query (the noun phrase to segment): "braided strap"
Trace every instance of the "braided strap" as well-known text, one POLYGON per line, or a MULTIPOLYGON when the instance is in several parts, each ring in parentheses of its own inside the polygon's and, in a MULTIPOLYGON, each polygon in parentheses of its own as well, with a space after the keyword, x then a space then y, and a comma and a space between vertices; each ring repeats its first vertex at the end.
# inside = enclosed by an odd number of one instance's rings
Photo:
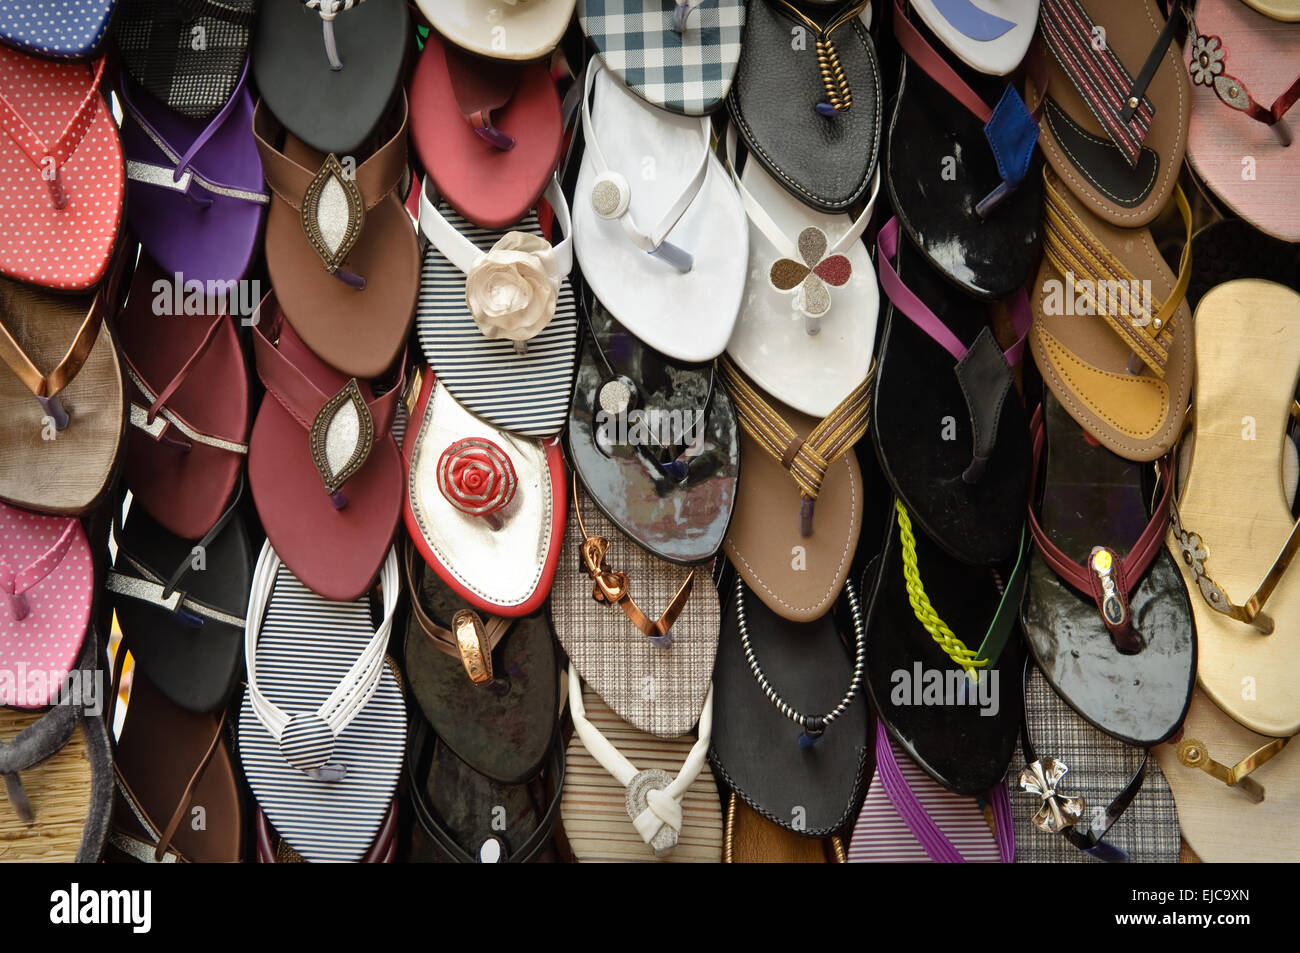
POLYGON ((909 602, 917 619, 949 658, 969 674, 988 665, 991 660, 979 657, 979 653, 968 648, 965 644, 938 615, 925 592, 919 571, 915 546, 915 538, 907 511, 901 500, 896 500, 895 504, 903 562, 903 570, 909 602))
POLYGON ((848 6, 822 27, 787 0, 779 0, 784 8, 814 34, 818 69, 827 100, 816 104, 815 109, 821 116, 832 117, 851 108, 854 102, 851 87, 843 68, 832 35, 838 29, 858 17, 868 6, 870 0, 861 0, 848 6))
POLYGON ((827 469, 865 435, 869 420, 871 385, 874 374, 874 365, 863 380, 829 415, 816 425, 806 438, 801 438, 748 381, 728 356, 724 355, 719 362, 723 382, 734 404, 741 427, 768 455, 777 460, 790 472, 802 493, 801 534, 806 537, 812 534, 812 504, 818 497, 827 469))

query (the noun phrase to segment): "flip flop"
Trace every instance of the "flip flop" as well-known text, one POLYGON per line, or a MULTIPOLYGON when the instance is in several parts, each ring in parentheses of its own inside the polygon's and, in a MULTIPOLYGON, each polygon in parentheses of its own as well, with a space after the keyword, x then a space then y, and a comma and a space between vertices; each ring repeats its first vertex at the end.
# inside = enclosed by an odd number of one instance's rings
MULTIPOLYGON (((113 749, 116 791, 111 829, 108 836, 109 853, 123 860, 150 863, 233 863, 241 860, 243 840, 243 811, 242 794, 225 738, 225 713, 198 713, 179 708, 144 676, 138 665, 132 674, 130 695, 118 740, 113 749)), ((113 719, 127 642, 119 647, 109 707, 109 724, 113 719)))
POLYGON ((749 231, 749 269, 742 307, 726 350, 731 359, 765 391, 801 413, 823 418, 867 378, 871 367, 880 295, 869 250, 860 238, 872 220, 879 181, 877 176, 864 208, 856 217, 813 211, 778 184, 746 151, 738 156, 735 124, 729 124, 726 135, 728 169, 745 208, 749 231))
POLYGON ((1027 573, 1024 536, 1013 558, 995 568, 964 566, 914 530, 906 507, 896 499, 881 559, 875 565, 866 619, 871 636, 866 649, 867 686, 874 708, 894 742, 935 781, 960 795, 983 796, 1002 779, 1013 754, 1021 719, 1017 683, 1024 651, 1014 631, 1027 573))
POLYGON ((1010 75, 1027 55, 1038 22, 1039 0, 995 0, 981 4, 965 0, 910 0, 910 6, 929 30, 967 66, 982 73, 999 76, 1010 75))
POLYGON ((575 666, 569 666, 568 699, 575 730, 566 752, 566 781, 561 802, 561 818, 568 843, 577 862, 632 862, 719 863, 722 858, 723 824, 717 789, 706 763, 713 712, 711 689, 701 712, 697 737, 671 740, 646 735, 620 719, 594 692, 584 689, 575 666), (636 756, 635 764, 623 752, 636 756))
POLYGON ((719 110, 732 85, 741 56, 741 38, 748 11, 759 5, 755 0, 720 0, 705 5, 702 0, 677 0, 672 6, 665 0, 577 0, 578 23, 605 66, 628 88, 652 105, 674 113, 697 116, 719 110))
POLYGON ((434 28, 452 43, 475 54, 499 60, 530 61, 544 58, 557 47, 573 15, 576 0, 551 0, 541 3, 507 1, 505 6, 494 5, 494 0, 416 0, 416 6, 434 28))
POLYGON ((1187 299, 1189 306, 1194 312, 1203 296, 1218 285, 1237 278, 1257 278, 1288 286, 1300 292, 1300 244, 1288 243, 1263 233, 1246 222, 1236 219, 1225 219, 1202 227, 1194 234, 1192 255, 1196 265, 1188 286, 1187 299))
POLYGON ((1191 605, 1172 558, 1162 547, 1172 493, 1172 471, 1166 460, 1157 467, 1158 491, 1150 490, 1142 468, 1091 442, 1050 395, 1033 419, 1034 459, 1032 485, 1043 490, 1032 492, 1028 526, 1035 545, 1022 612, 1023 631, 1041 670, 1058 694, 1092 725, 1129 744, 1147 747, 1168 739, 1182 722, 1196 680, 1197 644, 1191 605))
MULTIPOLYGON (((305 863, 301 855, 273 829, 261 808, 256 806, 254 820, 256 836, 256 862, 261 863, 305 863)), ((371 847, 359 862, 364 863, 394 863, 397 852, 397 801, 394 800, 375 840, 371 847)))
POLYGON ((565 527, 565 475, 558 441, 543 442, 509 434, 476 417, 461 406, 427 368, 412 384, 412 394, 419 394, 411 419, 415 438, 404 442, 403 453, 409 478, 403 512, 407 530, 426 562, 460 598, 477 611, 513 618, 530 615, 541 607, 551 587, 565 527))
POLYGON ((1154 753, 1177 800, 1179 821, 1183 836, 1202 861, 1209 863, 1258 862, 1292 862, 1297 854, 1296 804, 1300 803, 1300 763, 1294 750, 1284 751, 1289 739, 1260 736, 1236 723, 1201 692, 1195 692, 1179 738, 1156 748, 1154 753))
POLYGON ((12 862, 98 863, 106 840, 113 800, 113 771, 108 734, 100 713, 90 714, 76 699, 88 684, 102 685, 102 671, 98 671, 99 640, 92 630, 72 677, 66 684, 70 696, 47 711, 29 712, 0 707, 0 776, 4 783, 4 798, 0 800, 0 839, 5 845, 5 860, 12 862))
POLYGON ((32 55, 52 59, 88 59, 97 55, 108 33, 117 0, 43 0, 38 4, 6 5, 0 12, 0 42, 32 55))
POLYGON ((48 62, 0 46, 0 227, 7 238, 0 250, 0 275, 62 291, 86 291, 96 286, 108 271, 122 216, 125 173, 118 131, 101 89, 106 60, 102 57, 92 65, 48 62))
POLYGON ((172 534, 194 540, 209 532, 224 512, 242 475, 250 426, 249 376, 236 325, 222 302, 214 309, 205 298, 202 314, 190 318, 157 312, 158 287, 166 288, 171 279, 144 253, 138 263, 127 301, 117 321, 125 373, 129 382, 130 420, 132 425, 125 455, 124 482, 143 507, 172 534))
POLYGON ((211 119, 188 119, 157 103, 129 79, 124 78, 116 91, 125 113, 122 136, 126 158, 129 219, 133 233, 149 253, 179 285, 189 280, 202 282, 217 295, 234 296, 233 283, 242 278, 258 248, 262 222, 271 199, 252 132, 253 102, 245 84, 246 65, 235 90, 211 119))
POLYGON ((861 528, 864 499, 862 473, 851 447, 865 434, 870 410, 870 376, 820 422, 768 399, 751 384, 727 356, 718 365, 741 426, 741 452, 745 462, 745 475, 724 544, 728 558, 754 593, 774 612, 792 621, 809 622, 830 610, 847 579, 861 528))
POLYGON ((381 575, 383 618, 377 628, 372 624, 369 597, 348 602, 328 601, 313 593, 282 563, 268 539, 259 556, 250 600, 245 645, 249 684, 241 706, 238 729, 239 754, 251 789, 272 825, 307 862, 355 862, 367 853, 389 812, 397 785, 406 740, 406 718, 401 689, 384 657, 400 591, 398 558, 390 548, 381 575))
MULTIPOLYGON (((460 760, 426 724, 417 727, 408 764, 408 788, 417 823, 412 830, 410 861, 420 863, 524 863, 553 861, 552 837, 559 814, 565 772, 563 742, 555 732, 543 770, 525 783, 504 784, 477 772, 460 760)), ((553 723, 555 711, 548 713, 553 723)))
POLYGON ((1288 242, 1300 242, 1300 220, 1289 210, 1290 199, 1300 178, 1300 152, 1291 148, 1297 114, 1289 112, 1300 97, 1300 26, 1283 24, 1229 0, 1205 0, 1190 17, 1185 57, 1192 90, 1187 155, 1190 165, 1214 194, 1230 209, 1268 234, 1288 242))
POLYGON ((1186 228, 1186 237, 1177 277, 1164 263, 1149 232, 1118 228, 1104 221, 1069 191, 1051 169, 1043 168, 1046 187, 1044 257, 1033 293, 1034 321, 1028 339, 1045 384, 1081 426, 1109 450, 1127 459, 1145 462, 1166 454, 1177 437, 1187 408, 1192 379, 1191 314, 1183 297, 1192 272, 1190 208, 1180 188, 1173 195, 1186 228))
POLYGON ((258 374, 266 389, 249 442, 249 483, 261 522, 277 551, 304 584, 327 599, 350 602, 369 590, 390 547, 400 516, 404 479, 401 455, 390 430, 403 387, 404 375, 385 390, 335 371, 314 355, 286 321, 273 290, 262 303, 253 338, 258 374))
POLYGON ((838 836, 820 840, 801 836, 772 823, 752 809, 731 792, 728 796, 724 832, 723 863, 844 863, 847 858, 844 841, 838 836))
MULTIPOLYGON (((466 219, 486 229, 504 230, 526 216, 546 188, 561 157, 564 133, 559 95, 546 62, 534 62, 520 65, 473 56, 431 34, 419 59, 410 85, 411 135, 415 150, 437 191, 466 219)), ((513 37, 511 19, 536 10, 546 12, 564 4, 526 4, 499 8, 506 20, 491 27, 513 37)))
POLYGON ((776 180, 807 206, 825 213, 844 212, 866 196, 876 166, 881 135, 882 85, 874 44, 862 19, 870 9, 869 0, 856 0, 815 10, 812 17, 785 0, 755 0, 749 4, 743 54, 727 103, 729 114, 748 148, 776 180))
POLYGON ((682 364, 656 353, 615 321, 606 308, 589 293, 584 293, 585 329, 567 430, 568 458, 599 510, 626 535, 655 557, 687 566, 709 560, 723 543, 736 497, 739 467, 739 434, 733 405, 713 365, 682 364))
POLYGON ((1199 649, 1198 682, 1210 700, 1251 731, 1273 737, 1288 737, 1300 731, 1300 695, 1292 674, 1296 667, 1295 640, 1288 634, 1300 609, 1300 590, 1285 572, 1300 539, 1281 476, 1289 442, 1286 431, 1300 375, 1300 294, 1284 286, 1254 279, 1228 281, 1206 294, 1198 305, 1195 329, 1197 398, 1191 434, 1190 462, 1172 510, 1167 544, 1190 591, 1199 649))
MULTIPOLYGON (((1042 191, 1037 154, 1038 115, 1027 108, 1013 82, 983 75, 941 51, 943 46, 926 27, 909 19, 905 0, 894 0, 894 32, 901 46, 899 89, 890 123, 887 177, 892 205, 909 238, 924 253, 930 264, 968 295, 985 299, 1005 298, 1025 286, 1039 257, 1042 191), (933 157, 918 164, 917 156, 933 157)), ((967 0, 949 0, 944 9, 961 8, 987 16, 967 0)))
POLYGON ((113 507, 115 558, 105 584, 124 637, 130 642, 137 669, 174 705, 200 714, 225 708, 243 671, 243 632, 252 576, 252 546, 241 514, 242 484, 233 502, 204 537, 196 542, 173 535, 133 501, 126 521, 122 521, 120 504, 113 507))
POLYGON ((29 710, 51 705, 80 655, 87 633, 95 587, 93 559, 85 531, 78 519, 34 514, 0 503, 0 592, 7 597, 0 616, 0 704, 29 710))
POLYGON ((577 350, 578 322, 570 276, 572 269, 571 225, 567 204, 556 180, 552 180, 545 197, 554 217, 551 238, 557 226, 565 237, 551 245, 539 225, 539 209, 510 231, 502 232, 474 227, 430 192, 430 180, 421 191, 419 229, 428 242, 424 255, 417 312, 417 333, 425 356, 440 382, 468 410, 492 424, 527 437, 554 437, 564 425, 577 350))
POLYGON ((550 604, 551 623, 572 667, 615 713, 638 730, 666 739, 679 737, 696 725, 707 702, 718 645, 720 610, 717 593, 705 567, 689 568, 667 563, 628 541, 579 488, 575 477, 573 492, 574 517, 570 522, 550 604))
POLYGON ((5 448, 5 463, 0 468, 0 499, 24 508, 66 515, 78 515, 95 507, 115 477, 126 424, 123 375, 111 327, 104 315, 117 313, 121 259, 103 287, 94 295, 63 295, 0 278, 0 355, 8 369, 0 372, 0 445, 5 448))
POLYGON ((323 156, 292 137, 282 138, 282 129, 263 101, 255 112, 253 129, 268 184, 274 193, 266 228, 266 258, 272 284, 287 306, 286 315, 306 344, 327 363, 350 376, 369 379, 383 374, 403 350, 413 318, 418 285, 419 259, 417 242, 397 191, 408 174, 406 148, 407 109, 403 93, 401 108, 392 114, 380 137, 382 143, 348 170, 333 153, 323 156), (359 324, 358 314, 365 314, 364 329, 359 324))
POLYGON ((404 0, 262 0, 252 46, 252 67, 257 86, 269 108, 293 136, 311 149, 340 157, 357 152, 377 130, 399 88, 407 54, 412 47, 410 15, 404 0))
POLYGON ((1014 381, 1032 318, 1023 290, 1006 304, 1017 339, 1003 351, 993 334, 986 306, 958 294, 925 263, 912 245, 899 240, 897 219, 891 219, 880 231, 877 241, 881 284, 890 300, 875 376, 871 433, 881 468, 917 523, 947 552, 965 564, 994 565, 1013 559, 1019 548, 1028 481, 1029 438, 1025 410, 1014 381))
POLYGON ((1012 863, 1016 853, 1014 824, 1006 784, 998 783, 988 792, 986 804, 980 799, 956 795, 933 780, 919 766, 894 745, 882 723, 876 723, 876 772, 855 825, 848 855, 848 863, 884 863, 951 862, 1012 863))
POLYGON ((1158 0, 1041 0, 1038 55, 1048 61, 1047 85, 1030 82, 1025 101, 1034 109, 1046 95, 1039 144, 1053 169, 1081 206, 1110 225, 1131 228, 1147 225, 1165 207, 1174 191, 1187 142, 1190 102, 1186 73, 1174 41, 1184 21, 1182 4, 1176 4, 1166 22, 1158 0), (1097 36, 1105 36, 1100 50, 1094 41, 1097 36))
POLYGON ((865 654, 865 622, 853 584, 846 584, 839 621, 829 614, 811 623, 793 623, 773 613, 737 578, 729 590, 730 602, 723 624, 715 676, 716 712, 710 759, 721 781, 755 812, 782 828, 808 838, 827 838, 844 832, 858 812, 872 768, 872 754, 868 741, 871 717, 863 693, 865 654))
POLYGON ((1026 663, 1024 678, 1025 729, 1019 759, 1012 764, 1008 776, 1019 863, 1103 862, 1176 863, 1180 852, 1179 816, 1170 786, 1154 757, 1145 749, 1126 744, 1088 725, 1056 694, 1030 658, 1026 663))
POLYGON ((406 586, 412 603, 405 635, 404 669, 411 691, 438 739, 467 770, 503 785, 520 785, 537 776, 553 746, 559 702, 559 668, 554 642, 545 614, 539 612, 524 618, 480 617, 421 560, 414 544, 409 541, 402 547, 406 586))
POLYGON ((1244 0, 1250 7, 1263 13, 1275 19, 1290 22, 1300 21, 1300 0, 1244 0))
POLYGON ((125 72, 149 93, 153 100, 178 114, 194 120, 207 120, 218 114, 243 82, 254 20, 256 16, 257 0, 189 0, 181 5, 167 0, 119 0, 112 34, 125 72))
POLYGON ((574 196, 574 247, 585 280, 613 316, 646 344, 677 360, 696 362, 711 360, 724 351, 741 304, 747 267, 747 231, 740 201, 710 146, 710 120, 673 116, 632 95, 595 57, 587 67, 581 118, 585 147, 574 196))

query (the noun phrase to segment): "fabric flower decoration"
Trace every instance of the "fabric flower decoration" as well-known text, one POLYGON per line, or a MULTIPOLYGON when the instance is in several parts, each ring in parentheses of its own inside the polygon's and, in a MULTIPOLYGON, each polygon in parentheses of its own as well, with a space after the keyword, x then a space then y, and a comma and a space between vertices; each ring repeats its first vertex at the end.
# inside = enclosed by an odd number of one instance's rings
POLYGON ((815 318, 825 314, 831 306, 831 297, 827 285, 842 286, 851 278, 851 265, 847 257, 839 254, 827 255, 829 244, 826 234, 816 226, 809 226, 799 234, 797 248, 802 262, 783 257, 773 264, 769 273, 769 280, 774 288, 783 293, 793 293, 793 308, 807 316, 815 318))
POLYGON ((1189 72, 1193 83, 1209 86, 1214 84, 1215 77, 1223 72, 1223 62, 1227 52, 1222 49, 1220 38, 1216 36, 1201 36, 1197 35, 1193 42, 1189 64, 1189 72))
POLYGON ((445 499, 455 508, 466 515, 485 518, 495 531, 503 525, 499 513, 514 499, 518 483, 516 473, 508 455, 492 441, 481 438, 466 438, 454 442, 445 449, 439 458, 437 470, 438 487, 445 499))
POLYGON ((498 240, 491 250, 473 265, 466 278, 466 304, 481 333, 489 339, 507 339, 516 343, 516 350, 523 350, 523 344, 545 329, 554 316, 561 282, 559 268, 553 248, 544 238, 512 230, 498 240))

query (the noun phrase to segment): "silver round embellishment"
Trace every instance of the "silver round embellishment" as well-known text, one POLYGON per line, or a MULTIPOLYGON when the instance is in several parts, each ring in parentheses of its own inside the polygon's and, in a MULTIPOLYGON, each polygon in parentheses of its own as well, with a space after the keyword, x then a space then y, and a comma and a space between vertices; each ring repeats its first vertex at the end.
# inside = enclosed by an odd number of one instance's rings
POLYGON ((495 838, 489 836, 481 845, 479 849, 479 859, 480 863, 499 863, 503 854, 500 842, 495 838))
POLYGON ((621 379, 613 379, 606 382, 601 386, 598 396, 598 401, 601 409, 606 413, 617 416, 626 413, 630 406, 632 399, 632 389, 627 382, 621 379))
POLYGON ((592 186, 591 195, 592 206, 598 216, 607 219, 615 219, 623 215, 627 209, 630 201, 630 187, 625 177, 617 172, 609 171, 600 175, 592 186))
MULTIPOLYGON (((627 786, 625 803, 629 817, 635 820, 648 806, 648 793, 653 790, 663 790, 670 786, 675 779, 665 771, 660 769, 647 769, 638 772, 627 786)), ((669 825, 664 823, 649 844, 656 857, 663 857, 670 853, 678 843, 678 832, 669 825)))

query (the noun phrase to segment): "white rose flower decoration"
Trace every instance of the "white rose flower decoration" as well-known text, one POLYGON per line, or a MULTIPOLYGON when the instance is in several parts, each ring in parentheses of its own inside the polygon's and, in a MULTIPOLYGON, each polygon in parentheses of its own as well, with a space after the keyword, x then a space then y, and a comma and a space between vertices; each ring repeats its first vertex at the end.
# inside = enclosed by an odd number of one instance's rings
POLYGON ((507 339, 516 343, 517 349, 546 328, 555 314, 561 278, 554 250, 546 240, 534 235, 513 231, 503 236, 471 269, 466 278, 466 303, 481 332, 489 339, 507 339))

